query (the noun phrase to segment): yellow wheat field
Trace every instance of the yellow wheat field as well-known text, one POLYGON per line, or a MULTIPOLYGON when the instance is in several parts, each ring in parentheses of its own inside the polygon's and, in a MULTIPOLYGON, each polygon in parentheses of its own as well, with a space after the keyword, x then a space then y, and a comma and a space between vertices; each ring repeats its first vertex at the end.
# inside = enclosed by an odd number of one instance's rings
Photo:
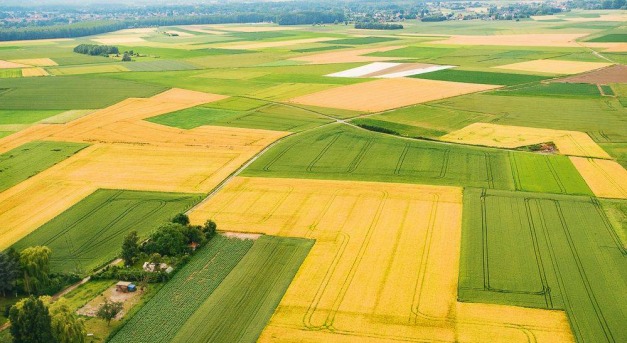
POLYGON ((45 76, 49 75, 47 71, 44 69, 40 67, 35 67, 33 68, 26 68, 22 69, 22 76, 25 77, 32 77, 45 76))
POLYGON ((522 62, 498 66, 493 68, 524 71, 531 72, 538 72, 554 74, 576 74, 602 68, 611 65, 611 63, 593 62, 572 61, 552 60, 534 60, 532 61, 522 62))
POLYGON ((12 62, 8 61, 0 60, 0 69, 4 69, 21 68, 27 68, 31 66, 29 65, 28 65, 12 62))
POLYGON ((56 62, 49 58, 37 58, 33 59, 27 59, 11 60, 11 62, 33 66, 39 67, 54 66, 58 65, 56 62))
POLYGON ((627 171, 621 165, 614 161, 608 160, 602 160, 589 158, 571 157, 571 160, 588 185, 595 195, 599 197, 627 199, 627 171))
POLYGON ((306 105, 362 111, 376 112, 445 98, 499 87, 500 86, 465 83, 407 78, 395 78, 391 79, 385 79, 338 87, 294 98, 289 101, 306 105))
POLYGON ((468 126, 440 137, 440 140, 459 143, 507 148, 515 148, 535 144, 550 142, 554 142, 556 146, 562 154, 566 155, 590 157, 605 158, 611 158, 603 149, 586 134, 582 132, 536 128, 511 126, 483 123, 474 123, 468 126))
POLYGON ((383 52, 402 48, 405 46, 386 46, 382 47, 361 49, 353 49, 314 54, 305 56, 301 56, 290 59, 295 61, 306 62, 310 64, 322 64, 345 63, 368 62, 386 61, 403 59, 404 58, 390 57, 364 56, 376 52, 383 52))
POLYGON ((75 155, 5 191, 0 193, 0 220, 11 221, 0 228, 0 250, 9 246, 62 212, 98 188, 197 193, 207 193, 258 152, 277 139, 288 133, 282 132, 236 128, 204 126, 189 130, 167 127, 141 120, 153 116, 225 98, 217 95, 174 89, 147 99, 128 99, 65 124, 38 124, 0 140, 0 151, 4 152, 28 142, 38 140, 85 142, 94 144, 75 155))
POLYGON ((311 238, 317 241, 288 289, 271 320, 260 337, 259 342, 492 342, 527 342, 530 334, 539 342, 573 342, 565 312, 517 308, 511 306, 456 303, 461 226, 462 197, 461 188, 366 182, 249 178, 237 177, 217 194, 190 213, 191 222, 201 223, 210 218, 220 223, 221 229, 228 231, 311 238))

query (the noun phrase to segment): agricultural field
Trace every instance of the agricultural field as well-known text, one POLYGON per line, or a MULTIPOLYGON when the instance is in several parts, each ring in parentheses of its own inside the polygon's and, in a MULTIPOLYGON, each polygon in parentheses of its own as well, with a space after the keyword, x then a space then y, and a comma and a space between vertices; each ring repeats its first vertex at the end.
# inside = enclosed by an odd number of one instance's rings
POLYGON ((538 342, 567 342, 572 339, 565 316, 562 312, 480 304, 457 303, 456 296, 462 213, 462 189, 455 187, 343 181, 249 178, 237 178, 217 195, 190 212, 192 223, 212 218, 228 231, 260 233, 290 237, 303 237, 315 239, 315 244, 258 341, 264 342, 296 340, 306 342, 362 339, 373 342, 419 340, 454 341, 459 329, 469 340, 526 341, 525 331, 532 332, 538 342), (261 200, 264 194, 272 197, 273 201, 261 200))
POLYGON ((0 172, 2 176, 0 180, 0 192, 1 192, 29 178, 70 157, 86 147, 86 144, 65 142, 54 142, 36 141, 27 143, 9 151, 0 154, 0 172))
POLYGON ((324 179, 374 181, 466 186, 511 190, 532 190, 569 194, 591 194, 590 190, 568 159, 562 156, 547 156, 522 152, 510 152, 493 149, 479 148, 424 141, 403 140, 355 128, 333 125, 289 137, 280 143, 270 152, 261 156, 241 174, 245 176, 268 177, 290 177, 324 179), (541 174, 533 170, 543 170, 541 174))
MULTIPOLYGON (((0 251, 44 245, 51 249, 50 270, 53 274, 76 273, 83 278, 121 257, 121 245, 128 232, 137 230, 141 242, 180 212, 188 215, 193 226, 215 221, 219 233, 195 251, 200 236, 187 226, 184 257, 148 255, 178 268, 143 290, 146 274, 91 281, 59 294, 75 311, 104 297, 120 279, 131 278, 141 289, 136 303, 110 325, 97 317, 84 317, 91 342, 445 342, 570 343, 627 341, 625 302, 627 271, 627 53, 624 30, 627 10, 575 10, 517 20, 458 20, 402 19, 402 30, 356 29, 352 20, 310 25, 246 24, 205 24, 140 27, 76 38, 0 42, 0 251), (80 44, 113 44, 120 52, 93 56, 72 51, 80 44)), ((7 322, 4 307, 27 295, 0 292, 0 326, 7 322)), ((10 333, 1 326, 0 341, 10 340, 10 333)), ((438 3, 444 14, 453 13, 448 3, 438 3)), ((275 20, 296 20, 302 14, 294 13, 275 20)), ((491 11, 486 7, 473 7, 469 14, 491 11)), ((288 1, 270 5, 289 8, 288 1)), ((90 46, 88 54, 104 51, 90 46)), ((193 22, 209 20, 200 14, 193 22)))
POLYGON ((125 235, 135 230, 144 239, 152 230, 170 219, 177 213, 183 212, 200 200, 199 195, 113 190, 100 190, 95 192, 59 215, 12 246, 19 250, 29 246, 44 245, 52 249, 51 268, 54 272, 73 271, 83 274, 112 260, 119 254, 119 248, 125 235))
POLYGON ((601 203, 593 198, 571 197, 559 197, 533 193, 518 193, 473 189, 466 189, 464 193, 464 225, 461 251, 459 297, 461 301, 485 302, 551 309, 563 309, 567 312, 574 336, 579 341, 624 341, 627 337, 627 331, 622 323, 623 311, 626 305, 620 286, 627 274, 624 262, 625 248, 607 216, 601 203))

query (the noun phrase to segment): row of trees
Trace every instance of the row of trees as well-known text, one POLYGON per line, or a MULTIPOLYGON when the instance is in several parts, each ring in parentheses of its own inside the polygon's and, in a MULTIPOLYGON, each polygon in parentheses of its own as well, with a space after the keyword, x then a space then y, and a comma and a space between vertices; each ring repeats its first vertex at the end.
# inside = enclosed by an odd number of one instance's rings
POLYGON ((403 25, 399 24, 388 23, 372 22, 359 22, 355 23, 355 28, 358 29, 363 29, 384 30, 395 30, 404 29, 403 25))
POLYGON ((48 247, 42 246, 36 246, 27 248, 18 253, 17 251, 11 248, 6 252, 0 252, 0 293, 4 296, 13 293, 17 294, 20 293, 40 295, 43 294, 52 294, 67 284, 77 281, 79 277, 73 274, 52 274, 50 271, 50 258, 52 251, 48 247))
POLYGON ((335 11, 298 11, 289 13, 281 14, 276 17, 276 23, 280 25, 303 25, 336 23, 345 21, 345 17, 343 12, 335 11))
POLYGON ((76 53, 84 54, 94 56, 104 56, 106 57, 111 54, 119 54, 119 49, 115 46, 104 45, 88 44, 81 44, 77 46, 72 50, 76 53))
POLYGON ((31 296, 21 300, 12 307, 9 313, 9 318, 11 322, 10 332, 13 337, 13 343, 39 343, 43 342, 58 343, 85 343, 86 331, 83 320, 77 317, 73 310, 69 307, 65 299, 60 299, 54 303, 50 297, 38 297, 31 296))

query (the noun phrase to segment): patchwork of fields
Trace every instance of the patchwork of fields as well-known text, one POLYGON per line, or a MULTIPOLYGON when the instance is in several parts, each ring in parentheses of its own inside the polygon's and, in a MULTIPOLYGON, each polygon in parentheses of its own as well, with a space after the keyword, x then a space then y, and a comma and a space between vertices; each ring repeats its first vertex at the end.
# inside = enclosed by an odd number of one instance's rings
MULTIPOLYGON (((187 213, 195 226, 214 220, 220 232, 192 255, 169 280, 141 299, 121 320, 90 337, 96 342, 525 342, 627 342, 625 293, 627 289, 627 86, 623 12, 571 12, 522 20, 424 22, 405 19, 405 29, 389 31, 358 30, 349 25, 221 24, 132 29, 81 38, 0 43, 0 225, 0 250, 45 245, 52 249, 50 264, 52 273, 76 272, 82 277, 120 257, 121 242, 130 231, 137 231, 141 241, 178 213, 187 213), (137 51, 128 63, 115 56, 90 56, 71 52, 77 44, 114 44, 122 51, 137 51)), ((16 300, 0 297, 2 305, 16 300)))

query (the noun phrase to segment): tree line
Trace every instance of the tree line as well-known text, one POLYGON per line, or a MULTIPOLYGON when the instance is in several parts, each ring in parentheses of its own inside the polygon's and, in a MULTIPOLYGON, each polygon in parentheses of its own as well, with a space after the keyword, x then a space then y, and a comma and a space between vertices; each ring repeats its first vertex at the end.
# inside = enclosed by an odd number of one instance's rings
POLYGON ((402 24, 385 23, 373 22, 357 22, 354 27, 357 29, 362 29, 383 30, 397 30, 402 29, 404 28, 402 24))
POLYGON ((94 56, 103 56, 107 57, 111 54, 119 54, 119 49, 115 46, 104 45, 88 44, 81 44, 77 46, 72 50, 76 53, 84 54, 94 56))

